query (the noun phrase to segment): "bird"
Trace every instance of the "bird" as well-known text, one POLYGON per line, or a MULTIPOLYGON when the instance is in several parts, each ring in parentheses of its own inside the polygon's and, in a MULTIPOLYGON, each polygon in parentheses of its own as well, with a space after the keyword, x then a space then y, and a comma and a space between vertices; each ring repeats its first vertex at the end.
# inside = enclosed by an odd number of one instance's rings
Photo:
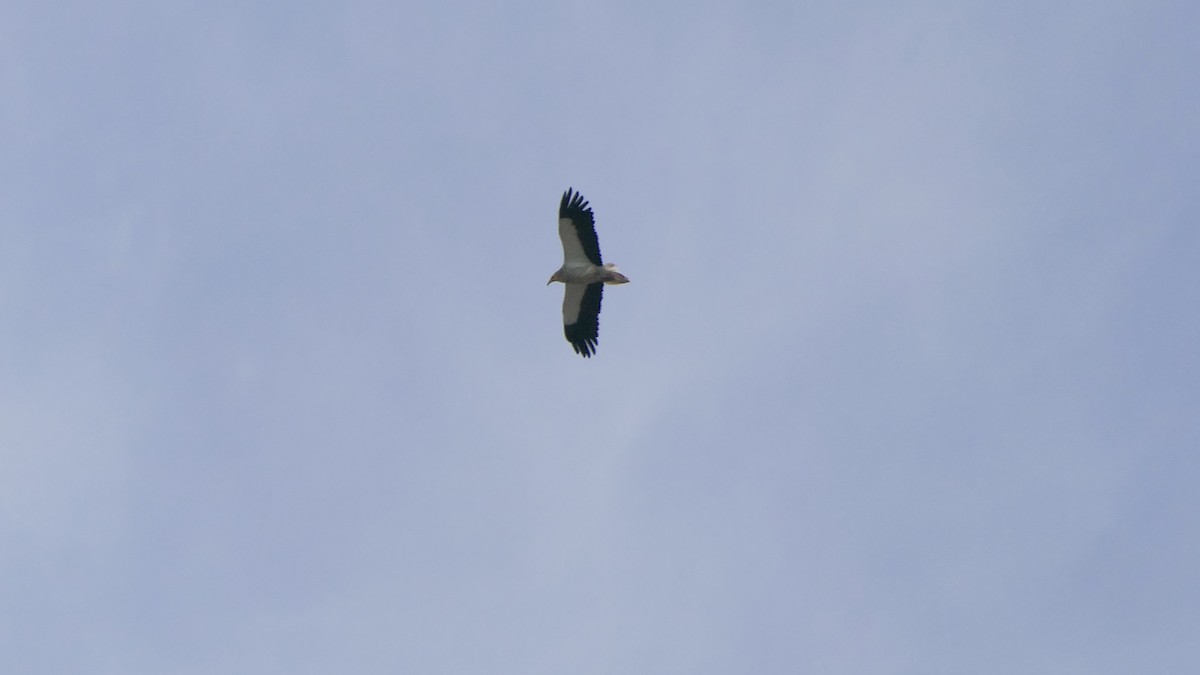
POLYGON ((612 264, 603 264, 594 224, 594 214, 588 203, 580 193, 570 188, 563 193, 559 208, 558 228, 564 255, 563 264, 550 278, 546 285, 557 281, 566 285, 562 309, 565 338, 578 354, 588 359, 595 353, 598 340, 598 322, 604 284, 615 285, 628 283, 629 279, 612 264))

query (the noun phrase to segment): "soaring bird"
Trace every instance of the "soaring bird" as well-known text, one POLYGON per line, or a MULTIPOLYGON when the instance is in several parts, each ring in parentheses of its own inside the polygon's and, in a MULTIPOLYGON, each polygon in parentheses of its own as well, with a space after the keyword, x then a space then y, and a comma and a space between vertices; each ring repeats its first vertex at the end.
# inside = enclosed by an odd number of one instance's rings
POLYGON ((594 224, 593 212, 582 195, 569 188, 563 195, 560 203, 558 227, 564 253, 564 264, 551 277, 547 284, 558 281, 566 286, 562 310, 565 336, 576 352, 584 357, 592 357, 598 341, 598 321, 604 284, 622 284, 630 282, 614 265, 603 263, 594 224))

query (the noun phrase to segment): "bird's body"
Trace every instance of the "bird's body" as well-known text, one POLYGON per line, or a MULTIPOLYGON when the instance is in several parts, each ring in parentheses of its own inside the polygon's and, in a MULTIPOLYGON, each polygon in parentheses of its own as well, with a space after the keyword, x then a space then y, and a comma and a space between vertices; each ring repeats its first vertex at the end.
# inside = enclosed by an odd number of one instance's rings
POLYGON ((603 285, 625 284, 630 281, 614 265, 603 263, 595 230, 593 212, 581 195, 569 188, 563 195, 559 211, 559 233, 564 252, 564 264, 553 274, 548 283, 559 281, 566 286, 563 305, 564 334, 576 352, 589 358, 595 351, 598 340, 598 316, 600 311, 603 285))
POLYGON ((598 282, 611 285, 623 284, 629 281, 612 263, 599 266, 593 265, 565 265, 556 272, 552 280, 564 283, 576 283, 589 284, 598 282))

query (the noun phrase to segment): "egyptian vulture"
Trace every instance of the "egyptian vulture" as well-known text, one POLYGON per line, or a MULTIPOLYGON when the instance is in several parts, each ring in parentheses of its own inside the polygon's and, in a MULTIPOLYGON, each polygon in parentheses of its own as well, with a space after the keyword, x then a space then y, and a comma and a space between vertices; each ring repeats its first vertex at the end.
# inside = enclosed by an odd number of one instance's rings
POLYGON ((564 254, 563 266, 552 275, 547 284, 557 281, 566 285, 562 309, 565 336, 577 353, 588 358, 595 352, 598 339, 598 321, 604 284, 622 284, 630 282, 613 264, 603 264, 594 224, 593 212, 582 195, 569 188, 563 195, 560 203, 558 227, 564 254))

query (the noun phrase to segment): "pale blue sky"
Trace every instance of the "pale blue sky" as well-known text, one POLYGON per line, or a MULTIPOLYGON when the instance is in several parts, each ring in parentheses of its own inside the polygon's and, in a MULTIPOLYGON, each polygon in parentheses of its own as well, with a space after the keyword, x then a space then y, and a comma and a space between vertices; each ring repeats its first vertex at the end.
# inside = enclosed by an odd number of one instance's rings
POLYGON ((1200 231, 1196 219, 1200 164, 1200 8, 1185 2, 493 3, 287 2, 157 3, 9 3, 0 9, 0 665, 2 673, 548 673, 1111 674, 1200 672, 1200 231), (562 260, 554 225, 558 198, 571 185, 592 201, 604 254, 633 280, 606 293, 598 356, 581 360, 561 336, 561 287, 544 284, 562 260))

